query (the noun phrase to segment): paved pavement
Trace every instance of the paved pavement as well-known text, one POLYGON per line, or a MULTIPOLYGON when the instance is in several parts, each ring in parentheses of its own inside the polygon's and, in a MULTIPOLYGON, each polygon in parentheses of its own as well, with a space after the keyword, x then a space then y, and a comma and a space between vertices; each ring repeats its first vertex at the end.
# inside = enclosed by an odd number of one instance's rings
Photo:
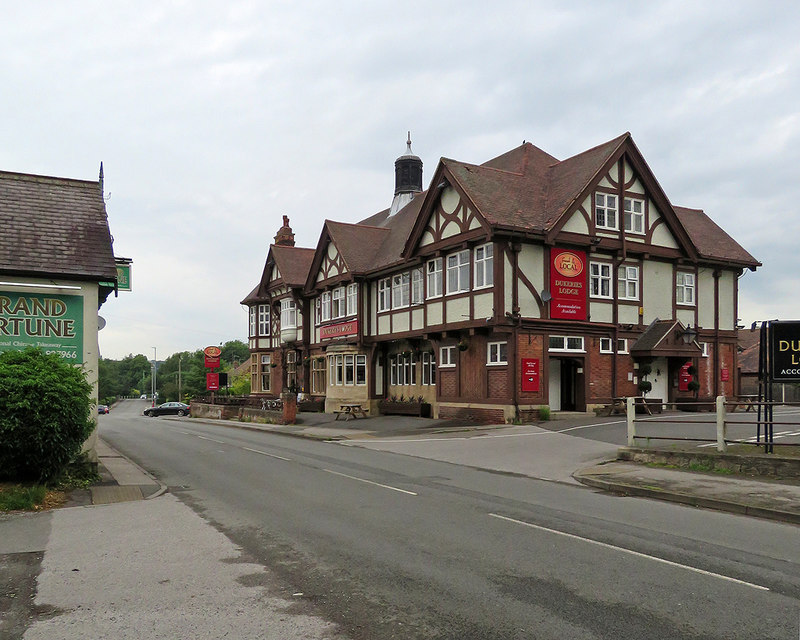
MULTIPOLYGON (((234 631, 236 638, 340 638, 339 631, 324 620, 298 612, 299 602, 260 565, 252 564, 227 538, 173 496, 155 479, 100 439, 98 451, 103 482, 91 489, 91 504, 44 513, 0 515, 0 638, 33 640, 71 637, 160 638, 220 638, 234 631)), ((563 482, 578 482, 604 490, 665 500, 800 524, 800 484, 677 470, 615 461, 616 446, 573 437, 558 432, 592 422, 584 416, 564 419, 557 430, 503 425, 476 427, 455 422, 391 416, 342 421, 325 414, 300 414, 300 424, 286 426, 198 419, 189 422, 223 424, 228 427, 275 432, 297 437, 340 441, 344 444, 380 448, 488 469, 563 482), (564 448, 566 437, 577 452, 574 470, 552 466, 548 446, 564 448), (518 437, 535 437, 537 456, 519 454, 518 437), (493 437, 492 447, 503 455, 486 456, 483 437, 493 437)))

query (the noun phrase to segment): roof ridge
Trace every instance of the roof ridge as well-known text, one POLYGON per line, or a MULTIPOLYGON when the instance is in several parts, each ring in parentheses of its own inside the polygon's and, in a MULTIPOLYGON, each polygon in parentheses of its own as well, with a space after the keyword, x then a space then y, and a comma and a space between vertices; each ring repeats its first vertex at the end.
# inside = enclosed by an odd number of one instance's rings
POLYGON ((50 176, 39 174, 33 174, 29 173, 0 170, 0 177, 7 179, 20 180, 24 180, 30 182, 48 182, 71 183, 76 183, 84 185, 98 185, 100 180, 88 180, 76 178, 50 176))
POLYGON ((464 166, 468 166, 477 168, 486 171, 490 171, 521 177, 523 177, 523 173, 501 169, 495 167, 487 166, 484 164, 477 164, 464 162, 446 158, 442 158, 442 162, 448 161, 457 164, 464 166))

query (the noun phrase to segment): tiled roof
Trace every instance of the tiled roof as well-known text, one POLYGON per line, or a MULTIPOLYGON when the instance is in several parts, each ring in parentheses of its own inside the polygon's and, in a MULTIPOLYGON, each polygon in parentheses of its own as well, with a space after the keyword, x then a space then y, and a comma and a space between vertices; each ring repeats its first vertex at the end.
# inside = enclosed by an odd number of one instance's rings
MULTIPOLYGON (((440 164, 442 174, 467 196, 487 223, 495 228, 538 234, 556 233, 563 216, 571 211, 580 197, 597 181, 608 164, 627 150, 638 162, 639 171, 647 173, 650 189, 658 193, 658 201, 665 209, 678 237, 692 257, 696 250, 701 258, 723 261, 754 268, 760 264, 701 211, 672 206, 647 168, 630 135, 628 131, 616 138, 562 161, 527 142, 479 166, 442 157, 440 164)), ((419 234, 423 222, 417 219, 423 205, 432 195, 422 191, 403 209, 392 217, 387 208, 354 225, 327 221, 326 227, 351 272, 364 273, 385 268, 401 262, 401 257, 412 232, 419 234)))
POLYGON ((675 206, 674 209, 681 223, 685 228, 701 257, 713 259, 721 259, 740 263, 744 266, 753 267, 760 266, 759 262, 714 222, 701 210, 675 206))
POLYGON ((389 229, 358 224, 352 224, 326 221, 326 227, 334 244, 342 257, 349 273, 353 274, 364 273, 376 267, 379 258, 378 254, 384 241, 390 234, 389 229))
POLYGON ((69 278, 115 281, 116 270, 104 201, 99 182, 93 182, 6 172, 0 172, 0 271, 6 273, 59 276, 69 278))
POLYGON ((267 291, 271 274, 267 270, 270 263, 269 257, 271 255, 280 272, 283 283, 291 287, 300 287, 305 285, 315 254, 314 249, 272 244, 270 248, 264 268, 261 281, 255 287, 239 304, 248 305, 258 302, 263 302, 269 299, 267 291))
POLYGON ((270 249, 274 258, 279 271, 285 284, 291 287, 304 286, 308 277, 309 272, 315 253, 315 249, 275 245, 271 245, 270 249))

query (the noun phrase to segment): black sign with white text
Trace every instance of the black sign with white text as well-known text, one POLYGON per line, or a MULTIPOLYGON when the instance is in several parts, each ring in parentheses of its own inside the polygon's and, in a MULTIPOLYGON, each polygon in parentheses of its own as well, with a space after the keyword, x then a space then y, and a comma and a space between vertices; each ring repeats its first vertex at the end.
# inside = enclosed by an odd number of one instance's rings
POLYGON ((770 362, 773 381, 800 381, 800 321, 774 321, 769 324, 772 347, 770 362))

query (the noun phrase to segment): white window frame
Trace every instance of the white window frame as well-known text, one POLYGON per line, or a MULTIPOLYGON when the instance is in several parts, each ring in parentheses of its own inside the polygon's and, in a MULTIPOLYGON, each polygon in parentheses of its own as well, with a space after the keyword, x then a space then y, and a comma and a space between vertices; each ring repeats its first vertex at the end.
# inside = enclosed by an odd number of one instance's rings
POLYGON ((600 338, 600 350, 599 348, 601 354, 614 354, 613 346, 613 342, 612 338, 609 338, 600 338))
POLYGON ((295 301, 291 298, 285 298, 280 301, 281 307, 281 329, 297 328, 297 311, 295 301))
POLYGON ((367 382, 366 355, 356 354, 355 361, 355 386, 365 386, 367 382))
POLYGON ((270 332, 270 304, 260 304, 258 307, 258 336, 269 336, 270 332))
POLYGON ((331 300, 331 315, 332 319, 339 319, 344 318, 346 314, 345 289, 344 287, 338 287, 332 291, 331 300))
POLYGON ((591 298, 611 299, 613 296, 611 286, 612 281, 611 276, 612 264, 603 262, 590 262, 590 278, 589 289, 591 298), (605 286, 605 294, 603 291, 605 286))
POLYGON ((618 230, 618 200, 617 195, 599 192, 595 192, 595 226, 599 229, 618 230))
POLYGON ((470 286, 469 279, 470 270, 469 266, 470 254, 470 250, 463 250, 447 256, 447 295, 451 295, 468 291, 470 286))
POLYGON ((507 356, 507 341, 499 341, 497 342, 489 342, 487 345, 487 366, 508 365, 507 356))
POLYGON ((358 301, 358 283, 353 283, 348 285, 347 284, 346 303, 346 316, 353 316, 357 315, 358 301))
POLYGON ((645 232, 645 201, 639 198, 625 197, 623 200, 623 208, 624 230, 630 233, 643 235, 645 232), (637 211, 637 204, 639 210, 637 211))
POLYGON ((391 278, 383 278, 378 281, 378 312, 390 311, 391 307, 391 278))
POLYGON ((411 304, 414 305, 421 304, 424 298, 423 291, 424 276, 422 267, 411 270, 411 304))
POLYGON ((392 309, 405 308, 409 306, 410 300, 410 275, 408 271, 403 273, 394 275, 392 278, 392 309))
POLYGON ((474 248, 474 289, 479 289, 493 286, 493 243, 489 243, 474 248))
POLYGON ((617 354, 628 354, 628 338, 617 338, 617 354))
POLYGON ((549 338, 548 351, 555 352, 580 353, 585 353, 585 340, 583 336, 551 335, 549 338), (560 341, 560 344, 553 344, 559 341, 560 341))
POLYGON ((435 353, 431 352, 424 352, 421 359, 422 365, 422 369, 421 384, 424 386, 435 386, 436 382, 436 362, 435 353))
POLYGON ((321 318, 322 322, 326 322, 331 320, 331 292, 327 291, 322 293, 321 298, 321 318))
POLYGON ((317 357, 313 357, 311 363, 311 394, 324 394, 325 392, 327 382, 326 379, 326 365, 323 359, 321 362, 317 357))
POLYGON ((638 266, 620 265, 618 268, 618 299, 625 300, 639 300, 639 275, 640 271, 638 266))
POLYGON ((676 304, 686 306, 695 306, 696 296, 696 281, 694 273, 679 271, 676 274, 676 304))
POLYGON ((439 359, 440 361, 439 368, 454 368, 456 365, 456 345, 450 345, 448 346, 441 346, 439 352, 439 359))
POLYGON ((355 354, 344 354, 344 377, 343 386, 354 386, 355 382, 355 354))
POLYGON ((700 342, 699 345, 701 347, 702 353, 702 357, 709 357, 709 343, 707 342, 700 342))
POLYGON ((426 266, 427 284, 427 292, 426 294, 428 299, 440 297, 443 295, 443 259, 440 257, 428 261, 426 266))
POLYGON ((257 334, 256 332, 257 324, 257 305, 253 305, 249 307, 249 336, 254 338, 257 334))

